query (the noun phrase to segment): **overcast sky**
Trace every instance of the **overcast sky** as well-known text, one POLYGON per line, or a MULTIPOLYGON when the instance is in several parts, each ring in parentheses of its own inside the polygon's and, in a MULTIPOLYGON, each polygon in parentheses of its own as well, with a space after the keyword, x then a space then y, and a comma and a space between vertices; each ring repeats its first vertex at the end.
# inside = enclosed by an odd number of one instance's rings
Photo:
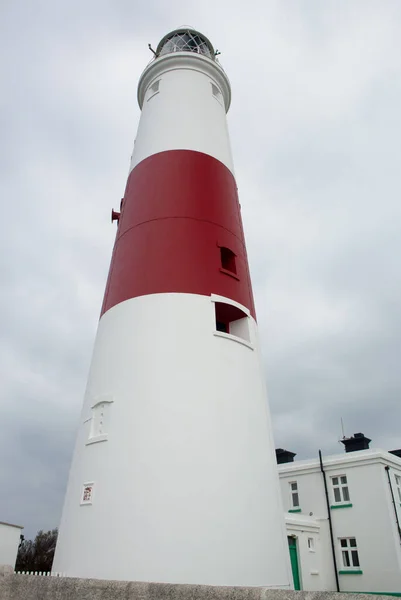
POLYGON ((0 520, 25 524, 27 536, 58 525, 72 451, 115 233, 109 210, 117 208, 124 191, 139 114, 136 98, 137 80, 151 57, 147 44, 155 46, 165 33, 186 23, 204 32, 222 53, 220 59, 232 82, 233 100, 228 117, 263 349, 276 444, 298 453, 297 459, 342 451, 340 418, 348 435, 362 430, 373 439, 372 447, 400 448, 401 340, 400 271, 401 163, 401 2, 397 0, 167 0, 0 0, 1 131, 0 342, 1 407, 0 418, 0 520))

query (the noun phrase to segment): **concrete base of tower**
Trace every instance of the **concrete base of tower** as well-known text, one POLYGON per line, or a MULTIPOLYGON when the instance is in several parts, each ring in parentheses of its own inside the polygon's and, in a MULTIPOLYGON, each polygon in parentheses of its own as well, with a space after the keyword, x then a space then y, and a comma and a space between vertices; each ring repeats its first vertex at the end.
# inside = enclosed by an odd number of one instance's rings
POLYGON ((53 569, 72 577, 236 586, 291 587, 291 575, 262 368, 257 337, 257 324, 246 309, 226 298, 173 293, 142 296, 121 303, 106 312, 100 320, 62 518, 53 569), (231 305, 234 320, 228 333, 216 328, 216 305, 231 305))

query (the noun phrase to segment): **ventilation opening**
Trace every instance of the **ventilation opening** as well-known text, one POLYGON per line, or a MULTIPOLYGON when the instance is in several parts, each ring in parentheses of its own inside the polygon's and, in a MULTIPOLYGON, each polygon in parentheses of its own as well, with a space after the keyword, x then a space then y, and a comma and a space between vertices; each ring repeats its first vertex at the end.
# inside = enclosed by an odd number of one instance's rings
POLYGON ((219 89, 215 84, 211 82, 212 92, 213 97, 217 100, 220 105, 223 106, 223 99, 221 91, 219 89))
POLYGON ((160 80, 159 80, 152 84, 152 86, 150 88, 150 92, 153 93, 155 93, 159 91, 159 86, 160 80))
POLYGON ((216 331, 233 335, 250 343, 249 317, 240 309, 230 304, 219 302, 215 302, 215 321, 216 331))
POLYGON ((212 92, 215 97, 219 99, 220 99, 221 93, 219 89, 215 84, 211 83, 212 88, 212 92))
POLYGON ((225 247, 220 247, 221 261, 221 267, 225 270, 230 272, 237 275, 236 262, 236 257, 234 253, 229 249, 225 247))
POLYGON ((159 92, 159 88, 160 80, 158 80, 152 84, 149 88, 149 91, 147 100, 149 101, 153 96, 159 92))

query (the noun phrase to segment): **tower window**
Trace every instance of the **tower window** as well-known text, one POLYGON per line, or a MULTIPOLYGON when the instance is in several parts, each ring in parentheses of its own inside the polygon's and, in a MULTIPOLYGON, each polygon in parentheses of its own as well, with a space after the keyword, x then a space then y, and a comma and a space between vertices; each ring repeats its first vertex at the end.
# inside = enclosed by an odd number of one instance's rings
POLYGON ((159 86, 160 80, 158 80, 150 87, 150 91, 153 93, 158 92, 159 90, 159 86))
POLYGON ((223 106, 223 99, 222 94, 218 87, 215 84, 211 82, 212 92, 213 97, 218 101, 221 106, 223 106))
POLYGON ((109 431, 110 421, 110 408, 113 401, 105 398, 105 399, 99 401, 94 404, 91 409, 90 428, 87 444, 103 441, 107 440, 109 431))
POLYGON ((212 91, 213 96, 220 100, 221 96, 221 93, 218 87, 213 83, 211 83, 212 91))
POLYGON ((149 95, 147 99, 149 101, 153 96, 159 92, 159 88, 160 80, 158 80, 152 84, 149 88, 149 95))
POLYGON ((224 247, 220 247, 221 264, 221 268, 234 274, 237 274, 236 263, 236 256, 233 251, 228 248, 224 247))
POLYGON ((241 309, 233 305, 221 302, 215 302, 215 323, 216 331, 229 334, 242 339, 248 343, 250 342, 249 317, 241 309))

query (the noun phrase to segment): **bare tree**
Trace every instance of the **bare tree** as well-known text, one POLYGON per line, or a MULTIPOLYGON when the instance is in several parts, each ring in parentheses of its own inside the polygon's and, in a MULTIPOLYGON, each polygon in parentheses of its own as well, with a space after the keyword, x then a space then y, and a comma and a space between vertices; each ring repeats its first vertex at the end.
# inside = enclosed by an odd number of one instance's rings
POLYGON ((40 530, 37 534, 34 540, 22 540, 19 547, 15 570, 18 571, 33 571, 46 572, 51 571, 57 539, 58 532, 57 528, 46 532, 40 530))

